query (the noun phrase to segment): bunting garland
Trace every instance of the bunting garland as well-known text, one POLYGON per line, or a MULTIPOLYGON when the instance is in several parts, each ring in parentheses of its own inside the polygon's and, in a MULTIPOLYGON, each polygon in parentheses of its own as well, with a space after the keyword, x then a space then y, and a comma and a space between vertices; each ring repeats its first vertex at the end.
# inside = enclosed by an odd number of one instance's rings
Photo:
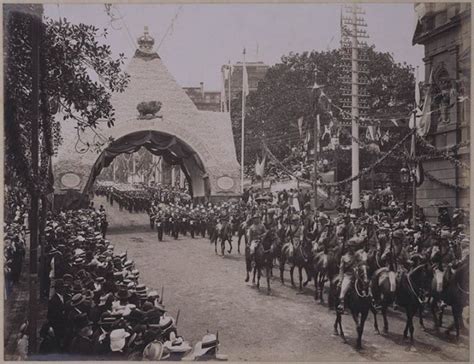
MULTIPOLYGON (((470 166, 467 164, 455 158, 447 153, 443 152, 439 150, 434 146, 428 143, 424 138, 420 137, 417 139, 419 139, 422 145, 437 154, 437 156, 450 161, 458 167, 461 167, 470 170, 470 166)), ((454 150, 457 149, 453 147, 450 149, 454 150)), ((433 159, 434 159, 435 156, 429 156, 433 159)))
MULTIPOLYGON (((412 130, 399 141, 386 153, 382 156, 370 166, 363 169, 358 175, 349 177, 341 181, 337 182, 328 183, 318 182, 317 185, 319 187, 335 187, 350 183, 366 175, 372 171, 376 167, 380 164, 405 142, 416 130, 412 130)), ((262 139, 263 148, 265 149, 266 153, 273 161, 276 164, 287 174, 292 177, 300 181, 312 184, 314 185, 314 181, 312 181, 296 176, 283 165, 281 161, 278 160, 268 148, 262 139)))
POLYGON ((453 189, 457 191, 464 190, 468 190, 469 188, 469 186, 465 186, 455 185, 441 180, 437 178, 428 172, 426 171, 424 171, 424 175, 430 180, 433 182, 435 182, 445 187, 447 187, 453 189))

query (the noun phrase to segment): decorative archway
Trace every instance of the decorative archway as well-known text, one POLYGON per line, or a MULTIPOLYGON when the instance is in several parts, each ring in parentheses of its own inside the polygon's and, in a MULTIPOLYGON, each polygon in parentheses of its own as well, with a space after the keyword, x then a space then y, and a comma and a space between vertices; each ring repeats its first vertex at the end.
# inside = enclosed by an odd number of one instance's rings
POLYGON ((228 199, 240 195, 240 166, 237 161, 230 117, 230 113, 204 111, 198 110, 192 101, 178 84, 166 68, 158 54, 152 50, 153 38, 147 33, 138 39, 139 47, 125 70, 130 77, 128 86, 123 93, 113 94, 111 101, 115 111, 115 124, 112 128, 100 127, 94 131, 87 130, 79 135, 73 123, 61 123, 63 142, 53 160, 53 172, 55 176, 55 195, 67 195, 80 194, 89 189, 99 170, 110 163, 116 153, 124 148, 123 142, 134 140, 138 144, 132 147, 132 151, 141 143, 156 153, 166 154, 168 158, 172 158, 172 152, 164 151, 188 152, 191 157, 185 157, 173 162, 182 162, 191 180, 195 199, 208 196, 210 200, 228 199), (94 145, 98 134, 110 142, 97 151, 91 150, 77 151, 78 138, 84 144, 94 145))
POLYGON ((203 163, 197 152, 184 142, 175 136, 158 131, 152 130, 146 131, 139 131, 128 134, 116 140, 103 150, 92 167, 88 180, 83 190, 83 194, 87 194, 91 192, 95 180, 99 175, 103 169, 108 167, 117 156, 124 153, 130 154, 136 152, 143 147, 153 154, 162 157, 168 165, 179 165, 184 173, 188 181, 191 188, 191 193, 193 196, 195 190, 198 197, 209 197, 210 190, 208 184, 207 174, 203 163))

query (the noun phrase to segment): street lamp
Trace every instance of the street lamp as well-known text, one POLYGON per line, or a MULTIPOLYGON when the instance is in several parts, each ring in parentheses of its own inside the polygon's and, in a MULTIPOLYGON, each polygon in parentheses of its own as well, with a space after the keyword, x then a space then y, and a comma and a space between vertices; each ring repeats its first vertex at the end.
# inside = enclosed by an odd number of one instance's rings
POLYGON ((410 181, 410 173, 407 168, 402 167, 400 171, 400 180, 402 185, 404 189, 404 194, 405 206, 407 202, 407 194, 406 189, 408 188, 410 181))

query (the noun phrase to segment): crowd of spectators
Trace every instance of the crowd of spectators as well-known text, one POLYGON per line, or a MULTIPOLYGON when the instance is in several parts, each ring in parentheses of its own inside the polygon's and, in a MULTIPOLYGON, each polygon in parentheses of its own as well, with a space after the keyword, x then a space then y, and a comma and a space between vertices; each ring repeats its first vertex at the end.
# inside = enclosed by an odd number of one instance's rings
MULTIPOLYGON (((172 317, 163 302, 163 294, 140 282, 140 272, 127 254, 117 252, 111 242, 105 239, 99 228, 105 212, 91 208, 62 212, 55 216, 49 215, 46 225, 46 252, 48 259, 50 286, 47 319, 40 331, 41 341, 39 352, 41 359, 62 358, 81 360, 87 359, 126 360, 158 360, 167 358, 178 360, 184 355, 189 353, 192 348, 177 332, 177 318, 172 317)), ((192 355, 197 358, 206 355, 216 356, 218 341, 215 335, 210 334, 205 336, 201 342, 197 343, 192 355)))

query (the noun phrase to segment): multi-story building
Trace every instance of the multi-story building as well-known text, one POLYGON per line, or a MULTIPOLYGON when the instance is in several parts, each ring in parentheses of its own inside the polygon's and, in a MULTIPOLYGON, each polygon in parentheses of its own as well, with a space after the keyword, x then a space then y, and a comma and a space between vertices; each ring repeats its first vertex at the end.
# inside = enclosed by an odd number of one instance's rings
POLYGON ((468 165, 470 156, 468 143, 469 139, 470 119, 470 97, 471 9, 470 3, 418 3, 414 5, 418 18, 418 22, 413 39, 413 44, 419 44, 424 45, 425 81, 430 91, 431 99, 430 129, 425 139, 438 150, 450 154, 452 160, 441 157, 423 162, 423 167, 426 173, 425 181, 417 191, 417 203, 424 208, 425 214, 429 217, 436 217, 440 208, 452 209, 458 207, 469 210, 469 171, 461 165, 452 162, 455 158, 468 165))
MULTIPOLYGON (((224 83, 226 99, 227 101, 229 98, 229 79, 230 81, 230 92, 233 98, 241 94, 242 93, 243 69, 243 62, 238 62, 231 66, 232 71, 230 74, 230 78, 228 77, 224 79, 224 83)), ((262 62, 246 62, 246 66, 248 77, 249 91, 254 91, 258 88, 258 83, 264 78, 269 68, 270 67, 262 62)), ((223 65, 221 68, 221 72, 228 75, 227 69, 228 71, 229 65, 223 65)))
POLYGON ((221 111, 221 91, 204 91, 204 82, 201 82, 199 87, 183 87, 184 90, 199 110, 212 111, 221 111))

